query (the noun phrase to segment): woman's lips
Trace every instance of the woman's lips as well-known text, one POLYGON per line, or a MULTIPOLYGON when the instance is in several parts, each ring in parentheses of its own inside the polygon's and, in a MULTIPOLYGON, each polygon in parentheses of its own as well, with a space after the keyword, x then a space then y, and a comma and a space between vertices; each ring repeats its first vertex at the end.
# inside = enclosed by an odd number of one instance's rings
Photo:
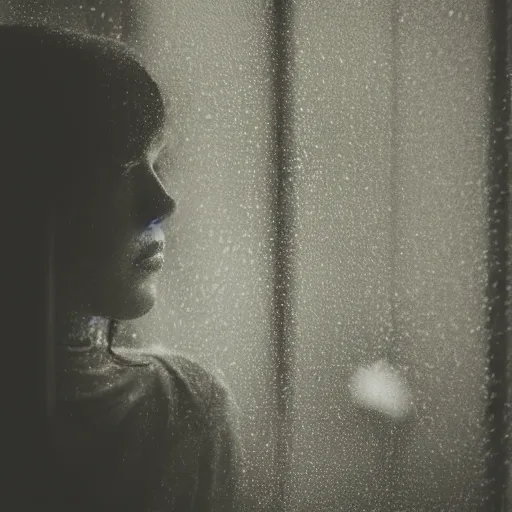
POLYGON ((162 269, 164 264, 164 257, 163 253, 159 252, 159 253, 152 255, 154 256, 147 257, 135 263, 136 269, 146 272, 154 272, 162 269))
POLYGON ((152 272, 160 270, 164 264, 164 256, 163 252, 164 248, 164 242, 161 240, 153 240, 151 243, 144 245, 137 258, 134 263, 137 269, 146 272, 152 272))

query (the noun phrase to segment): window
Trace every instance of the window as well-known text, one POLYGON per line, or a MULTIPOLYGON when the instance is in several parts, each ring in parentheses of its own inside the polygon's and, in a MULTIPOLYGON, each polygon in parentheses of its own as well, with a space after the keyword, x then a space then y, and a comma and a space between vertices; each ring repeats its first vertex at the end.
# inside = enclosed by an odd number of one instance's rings
POLYGON ((492 61, 492 42, 504 37, 506 23, 489 15, 489 5, 501 2, 452 0, 427 2, 346 0, 259 2, 246 0, 121 2, 61 0, 42 7, 21 0, 0 8, 3 20, 35 18, 121 38, 136 49, 170 96, 175 145, 167 168, 178 207, 171 224, 168 272, 163 280, 159 305, 143 319, 123 326, 123 344, 157 344, 187 353, 224 375, 240 405, 243 440, 249 463, 249 506, 256 510, 319 511, 341 510, 476 510, 500 481, 485 487, 486 449, 496 454, 492 468, 501 474, 500 429, 487 445, 487 433, 499 418, 505 389, 503 351, 492 360, 498 400, 490 404, 487 392, 488 351, 501 350, 506 342, 505 295, 508 184, 499 167, 506 161, 503 130, 507 130, 508 103, 502 111, 492 102, 505 98, 505 81, 492 86, 491 65, 502 78, 505 60, 492 61), (374 380, 401 393, 395 401, 373 401, 363 392, 374 380), (498 203, 498 231, 489 237, 489 197, 498 203), (495 250, 498 293, 489 282, 488 257, 495 250), (490 304, 499 317, 493 332, 487 319, 490 304), (354 375, 364 375, 358 395, 351 392, 354 375), (487 196, 488 176, 496 177, 496 195, 487 196))

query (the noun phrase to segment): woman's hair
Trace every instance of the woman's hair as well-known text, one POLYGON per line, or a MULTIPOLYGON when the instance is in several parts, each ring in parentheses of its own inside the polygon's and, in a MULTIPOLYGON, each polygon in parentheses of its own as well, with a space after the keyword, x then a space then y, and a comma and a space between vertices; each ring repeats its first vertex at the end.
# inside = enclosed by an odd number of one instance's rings
MULTIPOLYGON (((45 210, 54 212, 61 198, 69 198, 72 184, 77 191, 76 183, 87 179, 88 174, 112 165, 123 164, 141 156, 143 152, 165 130, 166 116, 165 103, 159 87, 129 49, 121 43, 103 38, 40 26, 0 25, 0 154, 1 202, 13 204, 8 223, 19 222, 20 226, 28 229, 35 244, 40 234, 33 231, 45 226, 39 219, 45 217, 45 210)), ((20 274, 29 286, 28 269, 34 263, 28 256, 19 258, 20 274)), ((28 244, 12 229, 15 235, 7 238, 19 248, 28 244)), ((112 343, 118 323, 112 321, 107 350, 112 353, 112 343)))
POLYGON ((125 163, 137 156, 165 129, 166 108, 159 87, 129 49, 123 44, 109 39, 39 26, 0 25, 0 159, 9 165, 2 168, 34 176, 38 173, 44 175, 46 181, 54 178, 61 185, 69 179, 73 181, 85 174, 98 163, 125 163))

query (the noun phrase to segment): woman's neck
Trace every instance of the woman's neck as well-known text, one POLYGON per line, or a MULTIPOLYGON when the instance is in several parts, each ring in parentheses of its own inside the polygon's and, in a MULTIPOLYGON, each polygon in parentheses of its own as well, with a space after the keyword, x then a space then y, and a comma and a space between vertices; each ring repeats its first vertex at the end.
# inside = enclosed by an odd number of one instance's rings
POLYGON ((110 324, 110 319, 102 317, 80 314, 74 312, 62 316, 57 322, 56 336, 58 345, 74 347, 88 347, 96 345, 106 345, 107 343, 110 324))

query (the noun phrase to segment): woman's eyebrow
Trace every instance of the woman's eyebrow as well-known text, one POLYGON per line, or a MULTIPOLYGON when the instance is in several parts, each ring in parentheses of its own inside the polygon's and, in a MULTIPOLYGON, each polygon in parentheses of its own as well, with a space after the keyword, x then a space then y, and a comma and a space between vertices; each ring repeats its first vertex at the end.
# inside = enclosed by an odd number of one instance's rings
POLYGON ((155 160, 166 157, 169 155, 170 147, 171 145, 169 141, 164 139, 155 144, 150 152, 156 154, 155 160))

